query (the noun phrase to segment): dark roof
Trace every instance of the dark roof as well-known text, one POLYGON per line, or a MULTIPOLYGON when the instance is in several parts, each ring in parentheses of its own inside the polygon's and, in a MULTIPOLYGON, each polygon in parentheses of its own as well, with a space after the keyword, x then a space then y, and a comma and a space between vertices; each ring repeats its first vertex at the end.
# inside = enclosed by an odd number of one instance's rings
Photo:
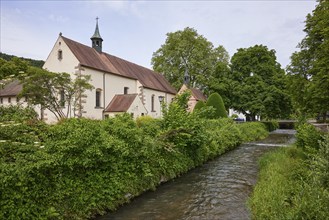
POLYGON ((176 91, 162 75, 151 70, 141 66, 117 57, 103 52, 101 54, 92 48, 64 37, 62 37, 65 42, 79 61, 81 65, 109 73, 118 75, 129 78, 136 79, 146 88, 148 88, 173 94, 176 94, 176 91))
POLYGON ((92 39, 97 38, 102 39, 99 32, 98 21, 97 19, 95 31, 92 37, 90 38, 92 39))
POLYGON ((200 90, 195 88, 191 88, 190 90, 191 90, 193 96, 194 96, 197 101, 201 100, 202 101, 206 101, 207 98, 206 97, 200 90))
POLYGON ((137 94, 127 94, 123 95, 115 95, 112 100, 109 104, 105 109, 104 112, 126 112, 129 108, 137 96, 137 94))
POLYGON ((12 97, 16 96, 21 92, 22 88, 22 86, 18 80, 15 80, 5 85, 3 89, 0 89, 0 97, 12 97))

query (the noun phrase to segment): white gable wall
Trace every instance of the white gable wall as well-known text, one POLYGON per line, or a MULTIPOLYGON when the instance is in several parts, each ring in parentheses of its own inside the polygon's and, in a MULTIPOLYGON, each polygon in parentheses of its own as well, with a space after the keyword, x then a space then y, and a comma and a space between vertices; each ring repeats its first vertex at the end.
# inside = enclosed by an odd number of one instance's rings
MULTIPOLYGON (((45 69, 52 72, 56 72, 59 73, 64 72, 68 73, 72 76, 70 77, 75 77, 75 74, 77 70, 76 68, 79 64, 78 60, 71 51, 70 49, 64 41, 61 36, 59 36, 55 43, 54 47, 53 48, 47 58, 43 67, 45 69), (62 59, 58 59, 58 51, 61 50, 62 52, 62 59)), ((47 110, 45 110, 44 113, 45 121, 48 123, 53 123, 57 121, 57 119, 54 114, 47 110)), ((63 108, 63 112, 65 113, 67 112, 67 108, 63 108)), ((73 110, 69 115, 73 116, 74 115, 73 110)))
POLYGON ((77 58, 76 58, 62 38, 63 37, 59 36, 54 46, 45 62, 43 68, 47 70, 52 72, 56 72, 60 73, 61 72, 65 72, 71 74, 73 77, 77 69, 74 69, 78 66, 79 62, 77 58), (58 51, 61 50, 62 52, 62 58, 60 61, 58 58, 58 51))
POLYGON ((133 117, 136 118, 143 115, 147 115, 148 113, 147 109, 145 107, 139 97, 137 96, 134 100, 130 107, 127 111, 127 113, 132 114, 133 114, 133 117))

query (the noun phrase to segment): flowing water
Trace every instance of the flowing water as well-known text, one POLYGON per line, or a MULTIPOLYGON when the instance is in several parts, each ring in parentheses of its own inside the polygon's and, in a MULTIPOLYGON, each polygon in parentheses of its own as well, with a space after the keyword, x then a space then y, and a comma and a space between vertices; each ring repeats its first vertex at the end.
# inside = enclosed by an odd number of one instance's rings
POLYGON ((164 219, 168 220, 185 219, 236 219, 240 220, 245 219, 250 219, 250 215, 246 205, 246 202, 257 180, 258 170, 257 161, 260 156, 266 152, 279 146, 284 146, 294 141, 294 130, 278 130, 271 133, 268 138, 259 142, 253 142, 244 144, 233 150, 199 167, 180 177, 162 185, 154 192, 147 192, 134 200, 129 204, 123 206, 113 213, 97 218, 99 220, 160 220, 164 219))

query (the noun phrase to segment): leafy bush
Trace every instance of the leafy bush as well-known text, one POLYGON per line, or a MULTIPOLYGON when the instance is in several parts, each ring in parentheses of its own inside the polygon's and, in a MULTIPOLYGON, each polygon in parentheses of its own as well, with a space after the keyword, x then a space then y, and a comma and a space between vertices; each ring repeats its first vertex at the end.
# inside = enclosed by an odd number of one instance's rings
POLYGON ((268 135, 268 132, 265 125, 263 123, 259 122, 247 122, 249 123, 244 123, 238 124, 239 128, 241 132, 241 141, 244 142, 255 140, 258 140, 264 138, 268 135))
POLYGON ((26 108, 19 105, 12 105, 8 106, 0 106, 0 122, 9 121, 21 122, 29 120, 37 120, 38 116, 38 115, 33 108, 29 107, 26 107, 26 108))
POLYGON ((211 106, 215 108, 216 112, 215 114, 215 118, 225 118, 227 117, 227 113, 225 108, 224 103, 221 97, 218 93, 214 93, 209 96, 209 97, 206 104, 207 106, 211 106))
POLYGON ((316 129, 315 126, 311 125, 312 124, 304 123, 306 124, 302 124, 297 127, 297 132, 296 136, 297 138, 296 145, 301 148, 305 149, 308 148, 319 149, 319 142, 320 140, 321 142, 323 133, 316 129))
POLYGON ((142 117, 134 121, 130 115, 126 114, 121 115, 101 121, 86 119, 66 119, 55 125, 47 125, 31 121, 16 123, 2 122, 6 125, 0 129, 0 177, 1 181, 0 186, 1 195, 0 204, 0 219, 86 219, 96 214, 115 209, 120 205, 147 190, 154 189, 161 182, 171 179, 235 147, 245 140, 259 137, 266 133, 265 126, 259 123, 253 123, 235 124, 232 119, 227 118, 208 120, 186 111, 186 104, 189 94, 184 94, 164 109, 163 120, 142 117), (248 138, 244 137, 242 133, 247 133, 248 138))
POLYGON ((141 116, 136 119, 136 123, 138 127, 142 129, 145 133, 150 135, 154 137, 158 135, 160 129, 161 123, 162 122, 158 119, 153 118, 150 116, 141 116))
POLYGON ((196 104, 194 108, 194 111, 198 111, 205 107, 206 106, 205 102, 204 102, 200 100, 196 103, 196 104))

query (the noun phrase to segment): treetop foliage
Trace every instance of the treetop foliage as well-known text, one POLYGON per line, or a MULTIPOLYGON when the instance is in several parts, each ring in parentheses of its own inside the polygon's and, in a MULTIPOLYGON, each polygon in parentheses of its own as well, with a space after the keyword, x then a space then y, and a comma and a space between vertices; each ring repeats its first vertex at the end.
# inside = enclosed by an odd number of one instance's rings
POLYGON ((307 34, 298 46, 300 51, 294 53, 291 57, 291 62, 287 69, 289 77, 287 82, 293 103, 294 106, 300 114, 305 115, 313 116, 317 114, 322 114, 326 120, 326 114, 329 110, 329 80, 328 76, 329 72, 329 0, 319 0, 318 4, 311 14, 307 14, 304 32, 307 34))
POLYGON ((228 65, 229 61, 229 56, 224 47, 220 45, 216 47, 203 36, 198 34, 195 29, 188 27, 182 30, 171 33, 167 33, 167 38, 165 42, 157 51, 153 53, 152 61, 153 69, 158 72, 163 74, 170 83, 177 89, 179 89, 183 83, 185 70, 188 72, 190 79, 190 86, 200 88, 207 91, 210 78, 213 73, 218 63, 222 63, 224 65, 228 65))
POLYGON ((278 118, 285 118, 289 116, 291 110, 289 97, 287 94, 285 84, 285 73, 278 62, 276 61, 275 50, 269 50, 265 45, 256 45, 252 47, 239 49, 232 57, 231 62, 231 72, 224 81, 228 86, 224 88, 223 94, 227 91, 230 96, 231 103, 230 103, 233 108, 244 114, 252 120, 254 120, 256 115, 260 116, 267 119, 278 118))

